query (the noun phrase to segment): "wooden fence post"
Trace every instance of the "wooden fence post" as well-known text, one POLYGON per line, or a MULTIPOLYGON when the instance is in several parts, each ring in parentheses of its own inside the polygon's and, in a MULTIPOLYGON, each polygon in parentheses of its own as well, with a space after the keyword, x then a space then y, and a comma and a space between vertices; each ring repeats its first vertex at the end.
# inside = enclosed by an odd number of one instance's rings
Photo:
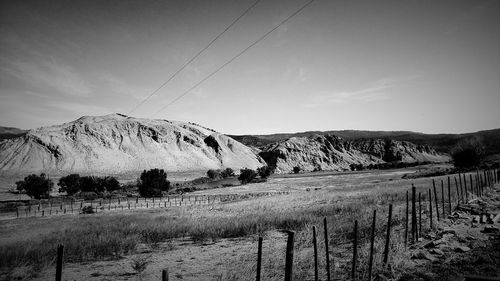
POLYGON ((369 265, 368 280, 372 280, 372 271, 373 265, 374 247, 375 234, 376 220, 376 210, 374 210, 373 213, 372 228, 370 248, 369 265))
POLYGON ((417 241, 422 235, 422 213, 421 196, 421 192, 418 193, 419 207, 419 221, 418 226, 417 241))
POLYGON ((56 275, 55 280, 57 281, 61 281, 62 279, 62 274, 63 256, 64 245, 59 245, 57 251, 56 271, 56 275))
POLYGON ((260 237, 258 239, 258 253, 257 262, 256 277, 256 281, 260 281, 261 277, 261 272, 262 254, 262 245, 263 239, 264 238, 260 237))
POLYGON ((433 218, 432 201, 432 196, 430 188, 428 191, 429 201, 430 220, 430 228, 432 231, 433 227, 433 218))
POLYGON ((328 235, 327 220, 325 216, 323 221, 324 227, 324 232, 325 248, 326 266, 327 280, 329 281, 331 280, 330 269, 330 263, 329 250, 328 235))
POLYGON ((471 193, 472 194, 474 194, 475 193, 473 179, 472 174, 469 174, 470 185, 471 193))
POLYGON ((388 261, 388 257, 390 246, 390 237, 391 231, 392 213, 392 204, 389 205, 389 210, 387 228, 386 239, 385 243, 384 256, 383 261, 384 265, 387 265, 388 261))
POLYGON ((405 226, 405 246, 407 246, 408 238, 409 218, 409 214, 408 216, 409 210, 409 195, 407 190, 406 192, 406 203, 405 226))
POLYGON ((457 198, 457 205, 461 204, 460 203, 461 195, 460 197, 458 182, 455 176, 454 179, 456 188, 457 198))
POLYGON ((417 222, 416 203, 416 188, 412 183, 412 229, 411 227, 412 233, 412 243, 414 243, 416 242, 417 230, 417 222))
POLYGON ((353 256, 352 269, 351 276, 353 281, 357 280, 356 279, 357 260, 357 251, 358 243, 357 239, 358 225, 358 221, 356 220, 354 225, 354 229, 353 248, 353 256))
POLYGON ((450 216, 452 211, 451 202, 451 192, 450 177, 448 177, 448 204, 449 210, 449 214, 450 216))
MULTIPOLYGON (((317 281, 319 280, 318 267, 318 258, 317 243, 316 232, 316 228, 317 227, 313 226, 313 240, 314 258, 314 267, 315 277, 315 281, 317 281)), ((259 281, 258 279, 257 281, 259 281)))
POLYGON ((433 186, 434 196, 436 211, 437 220, 439 223, 439 216, 438 199, 436 189, 435 182, 433 178, 433 186))
POLYGON ((442 179, 441 181, 441 188, 442 194, 441 192, 442 197, 441 195, 442 203, 442 210, 443 208, 442 214, 444 220, 446 216, 445 213, 445 198, 444 187, 444 183, 442 179))
POLYGON ((464 173, 463 175, 463 179, 465 194, 465 199, 466 199, 465 203, 467 203, 469 201, 469 197, 467 187, 466 175, 464 173))
POLYGON ((293 275, 293 265, 294 245, 294 232, 292 231, 287 231, 288 235, 286 250, 285 272, 285 275, 284 280, 287 281, 292 281, 293 275))
POLYGON ((169 279, 168 273, 168 269, 164 269, 163 271, 162 269, 162 281, 168 281, 169 279))

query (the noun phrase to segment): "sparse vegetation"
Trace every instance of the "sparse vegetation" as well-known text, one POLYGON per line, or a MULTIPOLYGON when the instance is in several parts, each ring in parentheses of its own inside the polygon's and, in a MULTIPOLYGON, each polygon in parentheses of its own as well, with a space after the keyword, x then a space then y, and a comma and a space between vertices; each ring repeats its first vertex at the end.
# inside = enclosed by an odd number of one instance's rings
POLYGON ((273 169, 271 167, 267 166, 261 166, 263 167, 259 167, 257 170, 258 175, 263 179, 267 179, 273 172, 273 169))
POLYGON ((233 169, 229 168, 224 169, 221 173, 221 176, 224 178, 232 177, 235 176, 233 169))
POLYGON ((82 192, 101 194, 106 191, 111 192, 117 190, 121 188, 119 182, 113 177, 108 176, 101 178, 102 177, 87 176, 81 177, 77 174, 70 174, 70 175, 63 177, 59 179, 59 185, 60 187, 59 192, 65 192, 69 195, 73 195, 82 192))
POLYGON ((245 168, 240 170, 240 174, 238 178, 238 179, 242 184, 246 184, 251 182, 256 178, 257 174, 258 173, 254 170, 245 168))
POLYGON ((49 198, 49 193, 53 186, 53 183, 43 172, 40 176, 33 174, 26 177, 23 180, 16 182, 16 187, 19 192, 25 192, 29 196, 36 199, 49 198))
POLYGON ((167 179, 167 173, 162 169, 152 169, 147 171, 145 169, 142 173, 138 182, 139 192, 141 196, 146 197, 161 196, 163 191, 168 191, 171 187, 170 183, 167 179))
POLYGON ((222 178, 221 172, 222 171, 218 170, 211 169, 207 171, 207 175, 210 179, 214 180, 222 178))

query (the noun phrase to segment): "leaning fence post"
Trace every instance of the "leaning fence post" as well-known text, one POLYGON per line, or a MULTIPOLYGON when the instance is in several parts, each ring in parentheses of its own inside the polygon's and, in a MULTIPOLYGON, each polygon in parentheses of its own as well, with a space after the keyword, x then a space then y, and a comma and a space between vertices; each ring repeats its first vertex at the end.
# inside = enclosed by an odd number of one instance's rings
POLYGON ((57 251, 56 271, 56 275, 55 280, 57 281, 61 281, 62 279, 62 274, 63 256, 64 245, 59 245, 57 251))
POLYGON ((262 253, 262 245, 263 239, 264 238, 260 237, 258 239, 258 253, 257 262, 256 277, 256 281, 260 281, 261 275, 261 271, 262 253))
POLYGON ((357 280, 356 279, 356 275, 357 259, 357 239, 358 225, 358 221, 356 220, 354 225, 354 229, 353 248, 353 256, 352 269, 351 276, 353 281, 357 280))
POLYGON ((292 281, 293 275, 293 265, 294 245, 294 232, 292 231, 287 231, 288 235, 286 251, 285 271, 285 275, 284 280, 287 281, 292 281))
POLYGON ((169 280, 168 273, 168 269, 164 269, 163 271, 162 269, 162 281, 167 281, 169 280))
POLYGON ((327 280, 329 281, 331 280, 330 269, 329 250, 328 236, 327 221, 326 216, 323 221, 324 227, 324 234, 325 246, 326 264, 327 280))
POLYGON ((384 254, 383 263, 386 265, 388 261, 388 255, 390 247, 390 237, 391 231, 392 213, 392 204, 390 204, 389 207, 388 221, 387 226, 387 230, 386 237, 384 254))
POLYGON ((371 239, 370 248, 369 265, 368 280, 372 280, 372 271, 373 263, 374 247, 375 233, 376 215, 376 210, 374 210, 373 213, 372 228, 372 232, 371 239))
POLYGON ((439 214, 438 203, 438 199, 436 189, 435 182, 433 178, 433 185, 434 197, 435 205, 436 209, 437 221, 439 221, 439 214))
MULTIPOLYGON (((317 227, 313 226, 313 240, 314 258, 314 267, 315 277, 315 281, 317 281, 319 280, 318 269, 318 260, 317 243, 316 232, 316 228, 317 227)), ((257 281, 259 281, 258 279, 257 281)))

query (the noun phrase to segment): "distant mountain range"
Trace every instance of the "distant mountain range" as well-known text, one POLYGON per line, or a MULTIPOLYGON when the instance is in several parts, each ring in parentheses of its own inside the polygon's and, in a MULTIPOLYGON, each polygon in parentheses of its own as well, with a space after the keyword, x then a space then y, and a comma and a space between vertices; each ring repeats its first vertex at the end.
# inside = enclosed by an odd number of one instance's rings
POLYGON ((0 140, 7 139, 15 138, 23 135, 27 133, 28 130, 23 130, 18 128, 8 127, 4 127, 0 126, 0 140))
POLYGON ((349 130, 327 131, 311 131, 295 133, 287 133, 263 135, 228 135, 232 138, 246 145, 256 147, 263 147, 270 144, 286 140, 293 137, 310 137, 316 135, 334 135, 342 138, 346 140, 373 139, 389 139, 399 141, 407 141, 419 145, 432 146, 437 152, 448 153, 458 144, 462 141, 473 138, 480 141, 485 147, 487 154, 500 154, 500 129, 494 129, 471 133, 457 134, 427 134, 408 131, 367 131, 349 130))
POLYGON ((297 165, 303 170, 347 170, 353 165, 373 166, 396 162, 410 163, 419 162, 445 162, 450 160, 448 153, 458 143, 469 138, 474 138, 481 141, 487 149, 488 153, 500 153, 500 129, 466 134, 426 134, 403 131, 394 132, 374 131, 332 131, 320 132, 316 131, 288 134, 228 136, 194 123, 153 119, 136 118, 120 114, 112 114, 103 116, 85 116, 73 121, 59 125, 44 127, 27 131, 8 127, 0 127, 0 174, 20 174, 44 172, 55 174, 81 173, 86 174, 115 174, 134 173, 151 168, 162 168, 168 171, 201 171, 230 167, 236 170, 243 168, 256 168, 267 164, 276 167, 278 172, 288 173, 297 165))

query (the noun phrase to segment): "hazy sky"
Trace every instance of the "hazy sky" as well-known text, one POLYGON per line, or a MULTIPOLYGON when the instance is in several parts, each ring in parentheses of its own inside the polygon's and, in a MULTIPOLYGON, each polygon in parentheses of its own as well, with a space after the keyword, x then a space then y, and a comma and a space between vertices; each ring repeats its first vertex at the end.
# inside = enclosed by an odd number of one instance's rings
MULTIPOLYGON (((500 1, 437 1, 351 1, 317 0, 295 17, 199 87, 158 114, 154 118, 196 122, 221 132, 235 134, 259 134, 313 130, 361 129, 368 130, 408 130, 429 133, 452 132, 467 132, 500 127, 500 1)), ((84 115, 100 115, 118 112, 127 114, 138 104, 252 4, 256 0, 198 1, 185 0, 171 1, 48 1, 0 0, 0 125, 30 128, 67 122, 84 115)), ((190 66, 131 115, 138 117, 149 117, 231 58, 309 0, 261 0, 255 7, 190 66)))

